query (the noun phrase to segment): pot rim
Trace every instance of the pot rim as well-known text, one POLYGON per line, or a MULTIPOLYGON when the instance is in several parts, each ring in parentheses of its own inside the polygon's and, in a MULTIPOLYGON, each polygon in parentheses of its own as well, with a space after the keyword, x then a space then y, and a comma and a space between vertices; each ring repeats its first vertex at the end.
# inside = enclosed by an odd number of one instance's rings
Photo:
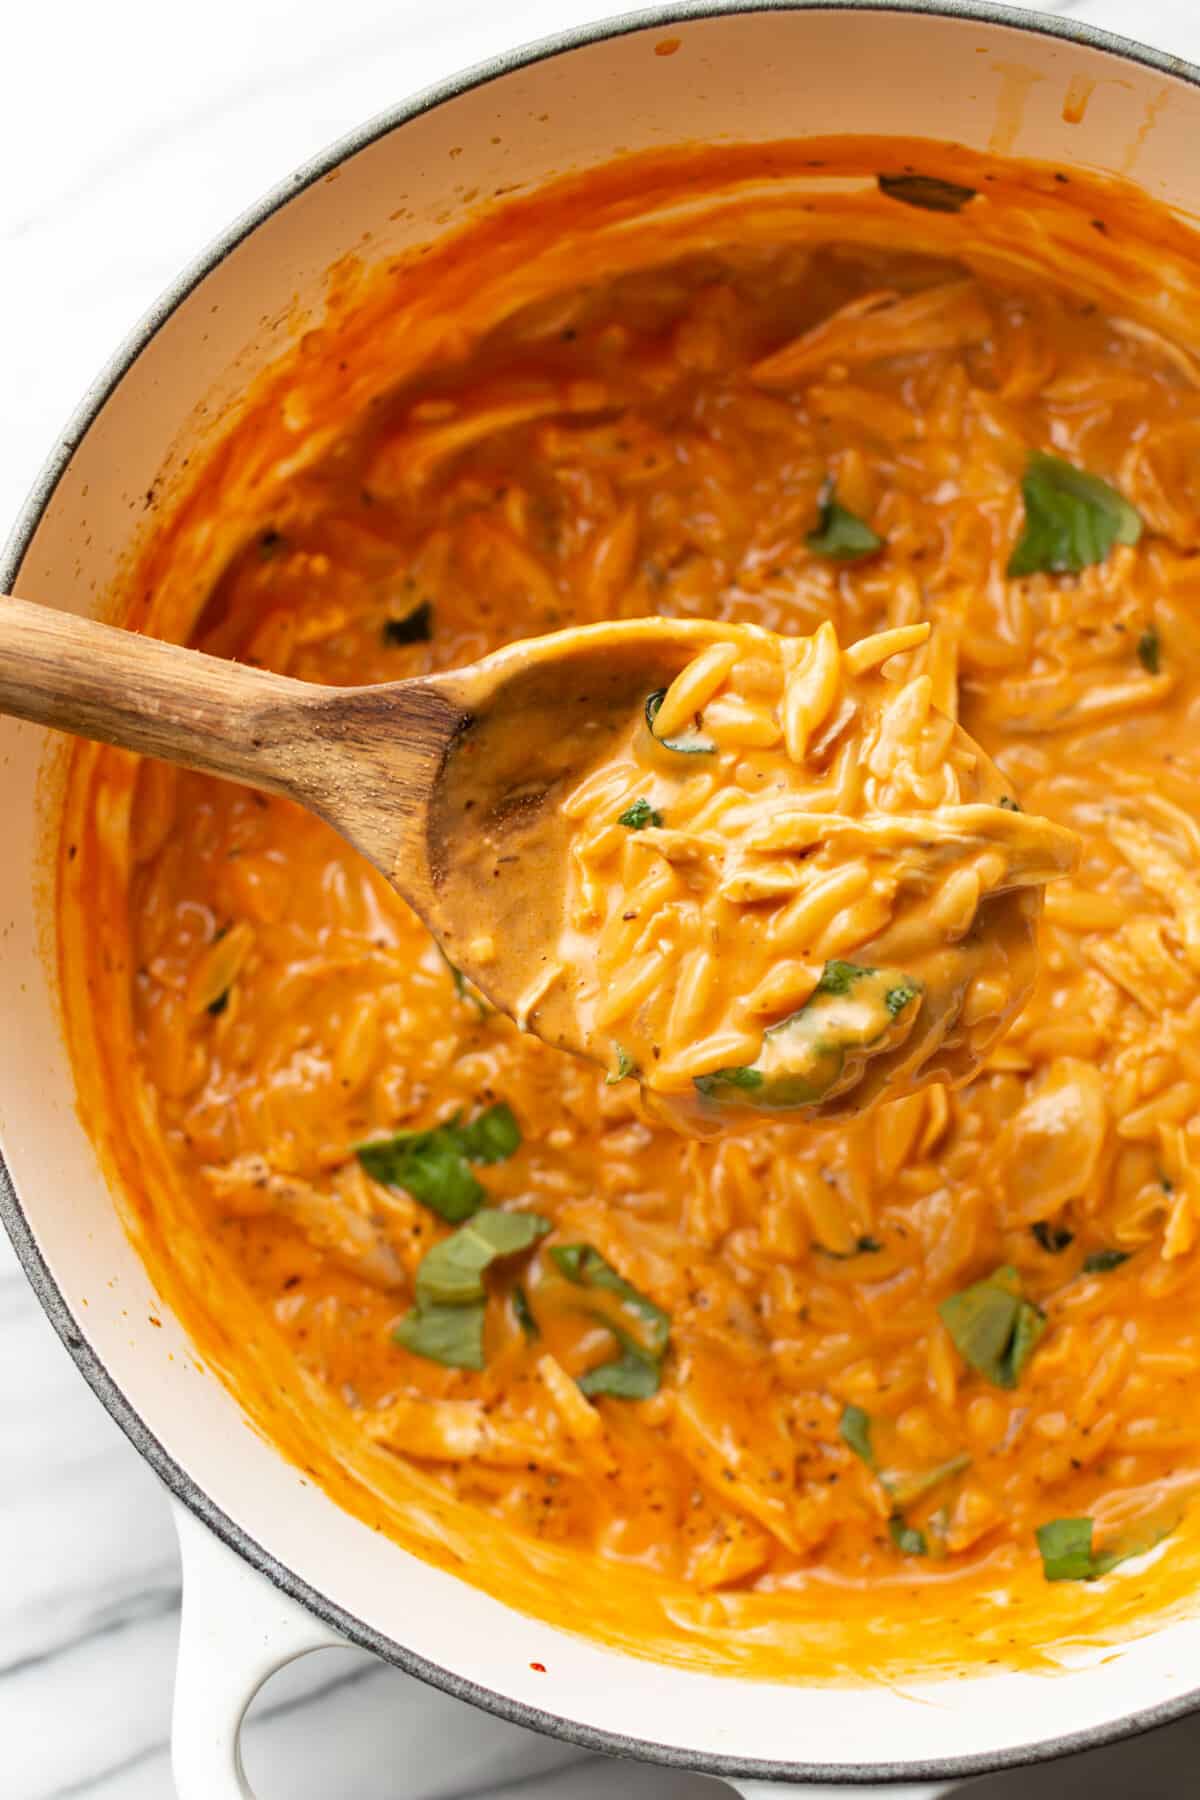
MULTIPOLYGON (((1200 1707, 1200 1688, 1091 1728, 990 1753, 899 1762, 819 1764, 759 1759, 690 1750, 589 1726, 493 1691, 415 1653, 365 1622, 298 1576, 226 1514, 160 1442, 94 1350, 44 1259, 5 1162, 0 1154, 0 1217, 38 1300, 83 1377, 117 1425, 170 1491, 230 1549, 272 1584, 348 1640, 431 1686, 511 1723, 598 1753, 687 1769, 708 1776, 830 1786, 952 1780, 1048 1761, 1079 1751, 1105 1747, 1180 1719, 1200 1707)), ((498 54, 420 90, 346 133, 262 196, 188 264, 127 335, 87 390, 34 481, 0 554, 0 593, 10 593, 28 548, 72 457, 113 392, 178 307, 239 244, 292 199, 383 136, 439 106, 521 69, 606 40, 698 19, 776 12, 836 11, 925 15, 1003 26, 1099 50, 1200 87, 1200 65, 1070 17, 1023 11, 988 0, 664 0, 659 4, 589 22, 498 54)))

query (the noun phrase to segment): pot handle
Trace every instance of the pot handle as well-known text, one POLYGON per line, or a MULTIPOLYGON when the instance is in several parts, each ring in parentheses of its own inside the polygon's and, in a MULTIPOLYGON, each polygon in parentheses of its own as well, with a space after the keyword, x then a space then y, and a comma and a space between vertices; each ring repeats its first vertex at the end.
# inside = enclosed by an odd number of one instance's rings
POLYGON ((725 1779, 725 1783, 746 1800, 797 1800, 845 1800, 852 1795, 854 1800, 938 1800, 939 1796, 947 1795, 956 1784, 924 1783, 898 1786, 872 1787, 786 1786, 766 1782, 725 1779))
MULTIPOLYGON (((287 1664, 318 1649, 346 1646, 346 1640, 292 1600, 230 1550, 184 1506, 172 1498, 183 1571, 183 1600, 172 1722, 172 1766, 178 1800, 256 1800, 245 1776, 240 1750, 240 1730, 246 1712, 262 1684, 287 1664)), ((849 1790, 824 1786, 794 1786, 725 1777, 726 1785, 745 1800, 837 1800, 849 1790)), ((951 1789, 937 1782, 853 1789, 855 1800, 937 1800, 951 1789)))
POLYGON ((292 1661, 320 1648, 346 1646, 346 1640, 294 1602, 232 1552, 179 1502, 172 1500, 183 1568, 182 1614, 172 1721, 172 1764, 178 1800, 255 1800, 245 1775, 240 1750, 240 1730, 246 1710, 264 1681, 292 1661))

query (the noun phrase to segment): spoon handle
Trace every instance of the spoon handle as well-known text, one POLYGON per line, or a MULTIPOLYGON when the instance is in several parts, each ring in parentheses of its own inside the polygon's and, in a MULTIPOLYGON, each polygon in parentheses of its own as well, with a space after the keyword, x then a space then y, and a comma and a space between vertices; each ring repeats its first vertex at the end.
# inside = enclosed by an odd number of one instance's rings
POLYGON ((425 842, 429 799, 450 745, 467 718, 453 675, 360 687, 333 687, 293 679, 11 597, 0 596, 0 712, 239 782, 297 801, 321 816, 379 868, 420 911, 428 914, 434 904, 425 842))
POLYGON ((19 599, 0 597, 0 712, 278 792, 292 794, 297 786, 290 773, 287 747, 298 726, 297 710, 307 705, 314 691, 310 685, 19 599))

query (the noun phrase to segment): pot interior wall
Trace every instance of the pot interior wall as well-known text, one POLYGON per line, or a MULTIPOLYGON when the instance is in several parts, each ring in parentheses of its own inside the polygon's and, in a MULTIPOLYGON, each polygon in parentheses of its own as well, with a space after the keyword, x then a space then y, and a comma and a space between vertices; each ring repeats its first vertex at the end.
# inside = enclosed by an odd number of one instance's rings
MULTIPOLYGON (((1188 212, 1200 206, 1200 93, 1185 81, 1058 37, 966 19, 833 8, 671 20, 506 70, 365 143, 277 208, 194 284, 104 401, 47 502, 10 585, 27 597, 82 612, 100 612, 148 517, 146 495, 169 495, 184 466, 228 419, 238 391, 320 313, 327 268, 350 248, 373 260, 425 241, 487 199, 620 154, 695 140, 758 141, 834 132, 911 133, 1136 177, 1151 195, 1188 212)), ((256 1542, 370 1631, 503 1697, 603 1732, 733 1761, 808 1764, 915 1763, 993 1755, 1093 1728, 1186 1694, 1200 1650, 1200 1622, 1179 1621, 1111 1657, 1079 1653, 1080 1673, 1066 1681, 1012 1673, 928 1689, 923 1706, 892 1690, 790 1693, 673 1670, 656 1672, 516 1615, 448 1575, 414 1561, 342 1513, 247 1428, 226 1391, 199 1367, 181 1330, 159 1303, 123 1231, 76 1113, 58 1017, 47 869, 63 755, 36 730, 6 721, 0 729, 6 856, 0 869, 0 1116, 5 1154, 34 1245, 66 1305, 59 1323, 107 1373, 172 1461, 256 1542)))

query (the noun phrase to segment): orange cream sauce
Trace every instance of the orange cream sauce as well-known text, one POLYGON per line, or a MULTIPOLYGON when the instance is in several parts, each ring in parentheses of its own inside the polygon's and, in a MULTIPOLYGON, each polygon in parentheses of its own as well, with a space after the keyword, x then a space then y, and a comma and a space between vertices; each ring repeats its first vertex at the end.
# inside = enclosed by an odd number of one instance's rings
POLYGON ((209 466, 149 544, 118 605, 125 619, 309 680, 360 683, 455 666, 508 640, 579 620, 657 612, 809 632, 829 618, 844 637, 931 620, 941 683, 1026 806, 1082 834, 1082 870, 1050 893, 1035 994, 980 1076, 958 1094, 935 1087, 837 1127, 768 1123, 689 1145, 637 1115, 625 1093, 460 995, 426 933, 380 879, 318 822, 283 803, 84 745, 76 752, 64 826, 60 905, 64 990, 83 1107, 154 1277, 259 1428, 349 1508, 401 1543, 537 1614, 644 1654, 754 1675, 839 1679, 1044 1658, 1046 1644, 1131 1630, 1196 1587, 1200 1431, 1190 1399, 1200 1367, 1200 768, 1190 746, 1199 703, 1200 389, 1192 356, 1155 330, 1195 310, 1200 266, 1189 234, 1124 191, 924 145, 835 142, 636 159, 517 203, 414 262, 341 278, 326 326, 260 383, 209 466), (538 1214, 551 1232, 488 1274, 485 1370, 446 1369, 392 1342, 424 1254, 449 1228, 409 1194, 374 1184, 352 1154, 361 1140, 509 1104, 522 1134, 514 1154, 474 1169, 491 1206, 538 1214), (1020 472, 1036 447, 1102 475, 1139 509, 1145 533, 1079 575, 1004 576, 1021 521, 1020 472), (768 394, 747 378, 750 366, 862 294, 930 288, 965 273, 989 324, 973 341, 849 347, 768 394), (605 1325, 574 1307, 552 1249, 587 1242, 670 1321, 656 1393, 581 1400, 576 1383, 610 1348, 605 1325), (1045 1324, 1014 1388, 991 1384, 964 1361, 937 1307, 1004 1265, 1045 1324), (1098 1543, 1170 1530, 1157 1554, 1096 1583, 1044 1581, 1033 1530, 1070 1515, 1094 1518, 1098 1543), (869 565, 841 568, 805 545, 828 475, 886 545, 869 565), (893 1498, 846 1438, 847 1408, 869 1416, 876 1464, 905 1487, 946 1462, 955 1470, 903 1509, 933 1551, 906 1555, 887 1529, 893 1498), (981 190, 961 212, 931 213, 880 193, 872 172, 907 166, 981 190), (806 191, 810 164, 864 178, 860 194, 806 191), (520 1280, 543 1333, 529 1341, 513 1293, 520 1280), (295 417, 308 418, 310 461, 296 472, 295 417), (1103 1251, 1127 1259, 1099 1274, 1083 1264, 1103 1251))

